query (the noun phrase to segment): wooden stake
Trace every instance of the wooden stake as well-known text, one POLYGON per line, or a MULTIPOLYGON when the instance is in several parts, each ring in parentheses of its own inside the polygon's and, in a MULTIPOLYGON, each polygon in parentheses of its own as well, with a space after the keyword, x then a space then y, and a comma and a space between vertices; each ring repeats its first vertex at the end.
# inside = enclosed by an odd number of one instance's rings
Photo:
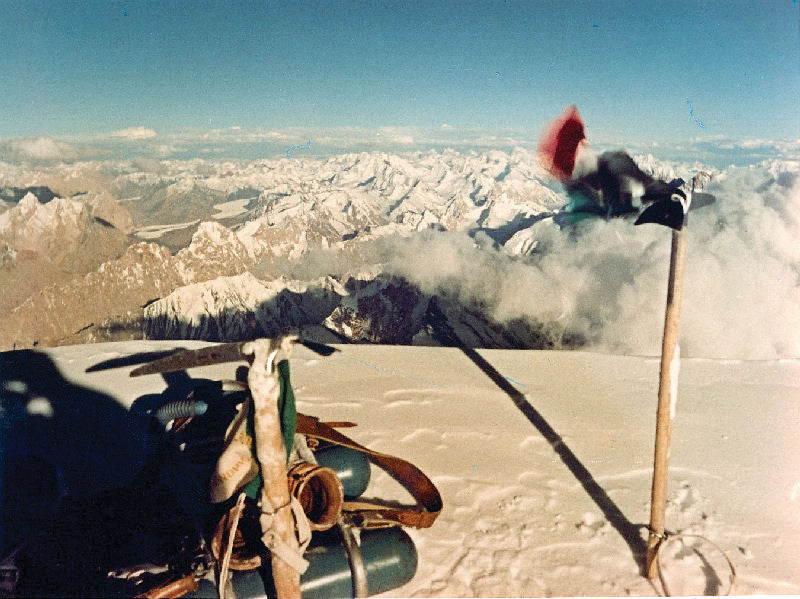
POLYGON ((677 386, 677 370, 680 358, 678 346, 682 283, 686 251, 686 229, 685 225, 678 231, 672 231, 672 241, 666 310, 660 370, 653 476, 651 495, 650 535, 647 546, 647 576, 652 579, 657 576, 656 554, 664 533, 668 469, 670 447, 673 404, 676 400, 677 386))

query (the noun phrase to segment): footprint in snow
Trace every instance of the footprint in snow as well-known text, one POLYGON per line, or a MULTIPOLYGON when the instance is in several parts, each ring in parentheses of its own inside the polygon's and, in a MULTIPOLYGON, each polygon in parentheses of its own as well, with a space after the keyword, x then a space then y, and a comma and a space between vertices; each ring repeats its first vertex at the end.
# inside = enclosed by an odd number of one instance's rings
POLYGON ((603 518, 591 512, 586 512, 583 516, 582 520, 575 525, 578 530, 588 533, 593 536, 596 534, 605 526, 606 522, 603 518))

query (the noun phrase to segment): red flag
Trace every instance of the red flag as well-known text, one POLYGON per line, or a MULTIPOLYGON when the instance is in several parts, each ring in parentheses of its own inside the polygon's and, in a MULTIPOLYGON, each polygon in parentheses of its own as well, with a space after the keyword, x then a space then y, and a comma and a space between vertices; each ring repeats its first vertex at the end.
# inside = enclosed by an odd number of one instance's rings
POLYGON ((578 147, 581 141, 586 138, 584 131, 584 124, 577 109, 574 105, 570 105, 564 112, 543 134, 538 147, 539 158, 543 167, 563 182, 568 181, 572 176, 578 147))

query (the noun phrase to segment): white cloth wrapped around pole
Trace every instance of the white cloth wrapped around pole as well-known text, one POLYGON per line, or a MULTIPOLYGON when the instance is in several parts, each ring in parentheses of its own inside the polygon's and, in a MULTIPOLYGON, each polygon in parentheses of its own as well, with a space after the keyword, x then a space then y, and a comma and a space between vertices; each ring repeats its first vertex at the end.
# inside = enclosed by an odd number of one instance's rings
POLYGON ((295 531, 295 523, 291 507, 291 498, 287 482, 286 453, 282 436, 278 406, 280 387, 276 366, 277 353, 282 350, 288 358, 291 352, 292 339, 287 337, 280 339, 259 339, 248 344, 242 349, 247 353, 252 353, 254 358, 248 374, 248 383, 253 400, 256 454, 261 470, 263 483, 261 494, 261 515, 260 520, 264 543, 271 549, 273 578, 277 595, 280 599, 292 597, 300 598, 300 575, 295 558, 303 559, 295 531))

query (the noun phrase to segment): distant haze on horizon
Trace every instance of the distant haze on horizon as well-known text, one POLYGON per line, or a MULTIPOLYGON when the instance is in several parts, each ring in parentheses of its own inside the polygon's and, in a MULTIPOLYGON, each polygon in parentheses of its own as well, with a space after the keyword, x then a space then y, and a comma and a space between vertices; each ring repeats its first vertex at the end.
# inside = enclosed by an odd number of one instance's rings
POLYGON ((50 0, 0 1, 0 69, 5 79, 0 104, 0 141, 47 136, 95 136, 115 132, 119 142, 145 140, 182 131, 281 131, 275 147, 305 144, 319 130, 389 131, 401 147, 410 141, 409 129, 443 132, 445 136, 468 130, 503 136, 512 131, 534 140, 545 124, 574 102, 585 118, 590 139, 636 143, 745 138, 800 139, 800 119, 795 103, 800 94, 800 4, 791 0, 760 2, 669 2, 651 6, 627 2, 332 2, 312 3, 240 2, 70 2, 50 0), (285 132, 296 127, 297 139, 285 132))

